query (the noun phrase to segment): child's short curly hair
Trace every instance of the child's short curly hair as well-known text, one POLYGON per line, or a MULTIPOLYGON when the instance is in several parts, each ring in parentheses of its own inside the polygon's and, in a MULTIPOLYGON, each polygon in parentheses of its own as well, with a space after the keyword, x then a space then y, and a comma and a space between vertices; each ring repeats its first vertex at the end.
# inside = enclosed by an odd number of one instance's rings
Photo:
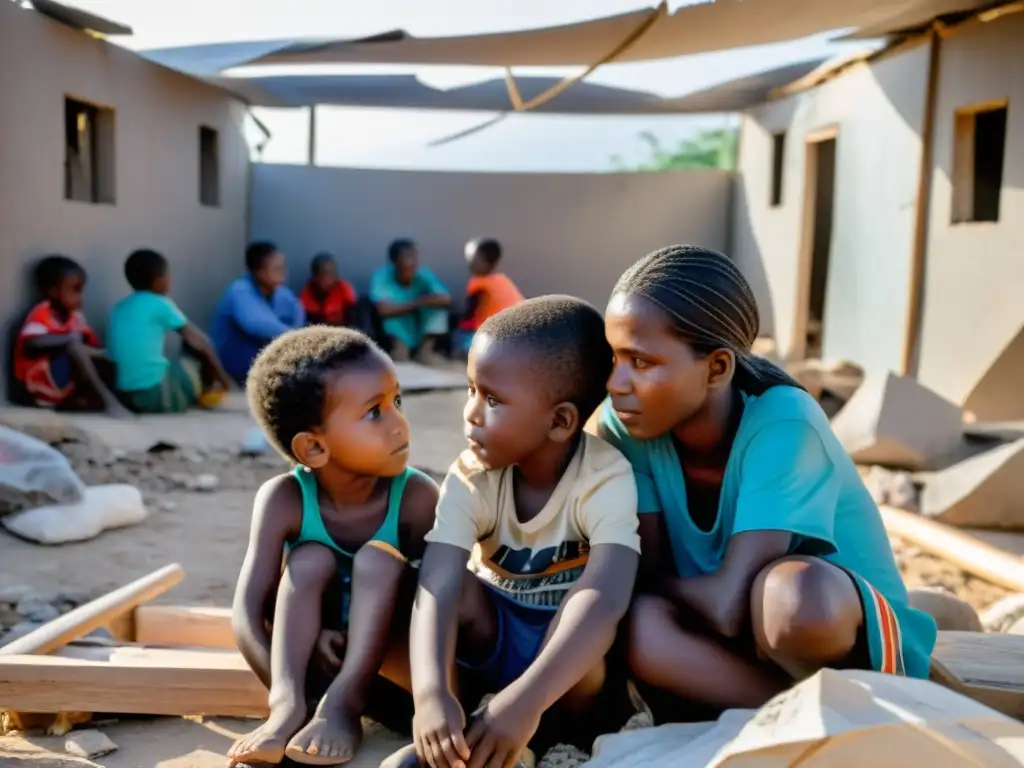
POLYGON ((325 399, 328 376, 354 364, 365 362, 372 358, 384 360, 384 354, 368 336, 352 329, 326 326, 313 326, 281 334, 260 353, 249 372, 246 387, 250 409, 265 434, 276 450, 290 462, 298 461, 291 451, 292 439, 299 433, 311 430, 323 424, 325 399))
POLYGON ((547 388, 554 402, 565 401, 573 403, 579 411, 581 427, 605 398, 607 381, 612 371, 612 351, 606 339, 602 314, 590 304, 575 297, 560 295, 549 295, 530 299, 503 310, 487 319, 476 333, 522 349, 532 356, 539 386, 547 388))

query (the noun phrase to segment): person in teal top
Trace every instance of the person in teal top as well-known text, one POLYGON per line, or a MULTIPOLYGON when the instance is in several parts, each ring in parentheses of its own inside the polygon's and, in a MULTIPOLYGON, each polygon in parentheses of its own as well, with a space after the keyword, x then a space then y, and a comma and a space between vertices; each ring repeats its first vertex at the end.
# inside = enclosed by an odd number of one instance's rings
POLYGON ((107 332, 107 351, 115 366, 116 387, 121 397, 134 411, 146 413, 182 412, 196 405, 204 391, 214 386, 226 391, 230 386, 230 380, 207 337, 191 323, 175 303, 166 295, 170 288, 170 269, 166 258, 153 250, 144 249, 133 252, 125 262, 125 275, 134 292, 117 303, 110 313, 107 332), (185 353, 173 362, 165 355, 165 336, 173 332, 181 334, 185 353))
MULTIPOLYGON (((256 495, 250 539, 233 602, 233 627, 239 650, 257 676, 269 689, 270 715, 265 723, 233 744, 227 755, 234 764, 281 764, 286 755, 297 762, 331 765, 352 760, 362 737, 361 717, 380 696, 380 675, 407 691, 411 690, 407 639, 413 589, 410 567, 423 556, 425 534, 432 528, 439 489, 430 478, 409 467, 409 425, 401 409, 401 396, 394 364, 367 336, 349 328, 314 326, 284 333, 263 349, 249 371, 246 389, 252 411, 269 441, 296 469, 265 482, 256 495), (306 699, 324 692, 314 709, 306 699)), ((393 700, 381 706, 402 706, 393 700)))
POLYGON ((759 707, 785 687, 823 667, 860 668, 927 678, 937 629, 931 616, 911 608, 878 510, 818 404, 781 369, 749 352, 759 330, 759 313, 750 287, 732 262, 723 255, 697 247, 675 246, 652 253, 635 264, 619 280, 606 311, 606 334, 614 354, 614 369, 607 383, 609 397, 600 411, 598 433, 631 461, 639 491, 643 594, 635 599, 630 628, 630 665, 636 680, 682 699, 718 708, 759 707))
POLYGON ((400 239, 391 243, 388 250, 389 263, 371 276, 370 297, 379 315, 392 357, 397 361, 407 361, 414 353, 421 362, 428 364, 433 361, 436 341, 449 331, 449 310, 451 298, 446 287, 429 269, 420 266, 417 246, 412 240, 400 239))

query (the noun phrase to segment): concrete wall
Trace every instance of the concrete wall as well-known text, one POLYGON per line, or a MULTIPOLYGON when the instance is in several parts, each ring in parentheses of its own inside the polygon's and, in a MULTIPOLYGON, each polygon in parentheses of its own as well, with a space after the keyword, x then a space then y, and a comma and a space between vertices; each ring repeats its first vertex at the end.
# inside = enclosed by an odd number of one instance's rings
POLYGON ((933 162, 935 170, 932 187, 923 316, 918 373, 923 382, 956 402, 964 403, 984 419, 1024 419, 1024 399, 1021 395, 1024 367, 1024 131, 1024 14, 1014 14, 990 23, 974 25, 943 41, 941 48, 933 162), (989 101, 1009 98, 999 222, 951 224, 954 118, 956 110, 989 101))
POLYGON ((835 202, 828 281, 826 291, 822 357, 832 361, 850 359, 870 370, 882 371, 901 368, 908 305, 915 203, 920 165, 920 130, 923 118, 928 51, 922 47, 869 66, 864 64, 813 90, 768 103, 744 116, 739 153, 739 174, 733 220, 733 254, 753 283, 761 305, 763 330, 775 336, 781 355, 791 354, 800 325, 800 261, 803 224, 806 142, 809 133, 837 126, 835 202), (781 205, 770 206, 773 133, 786 131, 781 205))
POLYGON ((0 4, 0 186, 0 322, 8 325, 30 300, 28 278, 33 262, 47 253, 63 252, 83 262, 89 274, 85 307, 91 321, 102 331, 108 308, 129 290, 121 269, 130 250, 145 246, 163 251, 173 264, 173 296, 195 320, 205 323, 221 289, 242 268, 246 225, 248 151, 242 135, 244 108, 220 91, 147 62, 129 52, 66 27, 7 1, 0 4), (114 109, 115 204, 109 205, 64 200, 64 96, 114 109), (216 128, 220 135, 220 207, 201 207, 199 199, 199 125, 216 128))
POLYGON ((372 272, 385 263, 387 243, 399 236, 413 237, 420 245, 422 263, 431 267, 461 300, 467 275, 463 254, 464 242, 475 236, 497 237, 506 249, 505 269, 527 295, 562 292, 577 295, 604 307, 615 282, 628 265, 655 248, 674 243, 694 243, 722 250, 726 249, 730 178, 726 172, 702 171, 655 174, 532 174, 412 172, 255 164, 252 181, 252 237, 275 240, 290 258, 291 282, 297 287, 308 277, 308 261, 317 251, 326 250, 338 256, 343 274, 363 291, 372 272))

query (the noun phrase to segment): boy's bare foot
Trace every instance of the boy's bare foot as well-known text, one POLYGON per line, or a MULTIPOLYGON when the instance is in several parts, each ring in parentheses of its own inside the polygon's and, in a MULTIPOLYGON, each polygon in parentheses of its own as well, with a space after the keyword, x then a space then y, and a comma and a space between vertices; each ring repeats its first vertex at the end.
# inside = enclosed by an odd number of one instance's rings
POLYGON ((354 756, 362 741, 363 733, 360 714, 351 714, 344 707, 332 706, 325 706, 326 697, 318 707, 312 719, 288 742, 285 752, 287 756, 296 762, 313 765, 336 765, 350 761, 354 756))
POLYGON ((279 714, 272 710, 268 720, 249 734, 238 739, 226 754, 234 766, 243 763, 276 765, 282 761, 288 741, 301 726, 305 716, 304 710, 300 709, 283 711, 279 714))

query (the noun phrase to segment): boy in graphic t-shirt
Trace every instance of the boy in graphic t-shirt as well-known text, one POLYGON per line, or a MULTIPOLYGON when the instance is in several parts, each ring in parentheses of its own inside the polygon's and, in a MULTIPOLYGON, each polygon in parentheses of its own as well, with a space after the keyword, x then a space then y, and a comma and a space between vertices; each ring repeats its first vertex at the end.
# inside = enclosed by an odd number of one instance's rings
POLYGON ((568 714, 563 723, 601 723, 596 704, 606 679, 605 659, 630 600, 639 554, 636 486, 629 463, 617 450, 581 429, 603 397, 612 357, 605 341, 602 315, 587 303, 569 297, 551 296, 525 301, 486 320, 477 332, 468 357, 469 399, 464 412, 468 449, 453 465, 442 487, 434 529, 429 534, 412 621, 411 667, 415 706, 414 745, 386 765, 406 765, 442 753, 450 765, 509 765, 523 753, 545 714, 568 714), (458 663, 477 692, 495 694, 468 722, 458 692, 452 688, 455 641, 458 663))

